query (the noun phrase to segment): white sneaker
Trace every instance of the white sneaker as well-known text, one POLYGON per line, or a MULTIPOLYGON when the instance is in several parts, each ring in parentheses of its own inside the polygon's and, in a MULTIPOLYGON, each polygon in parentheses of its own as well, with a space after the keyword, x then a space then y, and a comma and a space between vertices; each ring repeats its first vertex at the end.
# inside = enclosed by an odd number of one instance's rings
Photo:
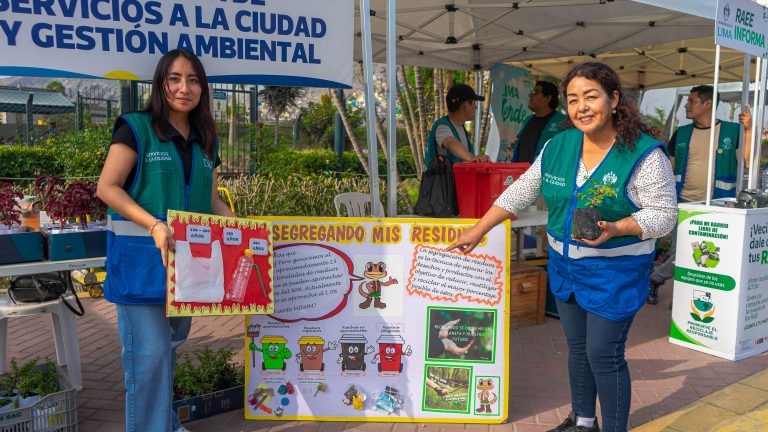
POLYGON ((192 432, 190 431, 183 426, 179 427, 181 428, 175 430, 174 432, 192 432))

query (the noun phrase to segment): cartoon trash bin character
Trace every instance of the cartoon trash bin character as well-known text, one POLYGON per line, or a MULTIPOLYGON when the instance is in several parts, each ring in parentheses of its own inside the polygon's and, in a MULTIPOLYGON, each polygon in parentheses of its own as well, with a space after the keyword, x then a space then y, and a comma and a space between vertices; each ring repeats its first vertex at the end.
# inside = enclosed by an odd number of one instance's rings
POLYGON ((352 370, 363 371, 367 368, 364 360, 365 354, 372 353, 374 350, 372 346, 366 347, 367 340, 363 335, 357 334, 344 334, 339 341, 341 345, 341 353, 338 360, 341 365, 342 371, 352 370))
POLYGON ((379 344, 379 351, 374 357, 372 361, 374 363, 378 362, 378 371, 397 372, 402 372, 403 367, 402 360, 402 355, 410 356, 412 352, 410 345, 403 351, 404 339, 399 335, 381 335, 376 342, 379 344))
POLYGON ((291 351, 286 346, 287 340, 281 336, 266 336, 261 339, 262 348, 256 347, 256 351, 259 351, 263 353, 263 357, 262 370, 286 370, 286 364, 285 360, 290 358, 292 355, 291 351))
POLYGON ((328 347, 323 348, 325 343, 324 339, 318 336, 303 336, 299 339, 300 353, 296 355, 296 360, 300 365, 300 371, 324 371, 323 353, 337 348, 337 343, 335 342, 330 343, 328 347))

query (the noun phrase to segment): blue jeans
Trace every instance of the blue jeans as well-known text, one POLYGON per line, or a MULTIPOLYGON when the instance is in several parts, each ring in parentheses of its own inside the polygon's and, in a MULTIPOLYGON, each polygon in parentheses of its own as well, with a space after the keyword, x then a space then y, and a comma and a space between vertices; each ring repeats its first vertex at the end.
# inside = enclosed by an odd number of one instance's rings
POLYGON ((634 317, 621 321, 613 321, 587 311, 580 306, 572 295, 567 302, 556 301, 561 323, 569 349, 568 361, 569 377, 573 410, 577 416, 590 418, 596 416, 596 397, 600 398, 602 417, 602 431, 607 432, 627 432, 631 395, 631 381, 627 363, 624 356, 627 336, 634 317))
POLYGON ((173 379, 177 347, 185 341, 189 333, 191 325, 191 317, 169 318, 165 316, 165 305, 138 305, 116 304, 118 329, 123 346, 121 358, 125 374, 126 402, 126 432, 146 431, 171 432, 181 427, 181 423, 172 408, 173 392, 173 379))

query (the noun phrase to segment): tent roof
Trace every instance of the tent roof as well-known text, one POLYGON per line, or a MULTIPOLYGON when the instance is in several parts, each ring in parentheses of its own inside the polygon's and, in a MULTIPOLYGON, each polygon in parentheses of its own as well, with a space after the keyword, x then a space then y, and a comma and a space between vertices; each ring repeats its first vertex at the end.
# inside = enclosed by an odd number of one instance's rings
POLYGON ((33 94, 32 109, 32 113, 37 114, 45 114, 75 112, 75 106, 61 93, 41 90, 37 91, 18 89, 0 88, 0 112, 4 112, 25 113, 28 99, 30 94, 33 94))
MULTIPOLYGON (((515 2, 502 0, 465 0, 454 3, 444 0, 413 0, 407 3, 400 0, 397 7, 398 64, 468 70, 478 66, 484 69, 496 63, 509 62, 528 62, 532 60, 594 54, 705 36, 713 34, 714 27, 713 20, 684 13, 707 3, 713 11, 702 13, 714 15, 714 2, 710 0, 680 0, 661 2, 657 0, 525 0, 515 2), (646 3, 671 3, 664 8, 646 3)), ((371 0, 371 21, 374 61, 385 62, 387 0, 371 0)), ((359 10, 354 24, 359 38, 359 10)), ((356 58, 360 59, 360 43, 356 43, 356 58)))
MULTIPOLYGON (((511 65, 529 70, 533 74, 553 76, 562 79, 575 64, 596 60, 606 63, 619 73, 624 85, 642 89, 678 87, 712 83, 714 79, 714 66, 715 44, 712 36, 701 38, 643 46, 636 48, 607 52, 594 56, 568 56, 559 58, 521 62, 510 62, 511 65)), ((720 82, 733 82, 742 80, 743 68, 743 53, 723 47, 721 53, 720 82)))

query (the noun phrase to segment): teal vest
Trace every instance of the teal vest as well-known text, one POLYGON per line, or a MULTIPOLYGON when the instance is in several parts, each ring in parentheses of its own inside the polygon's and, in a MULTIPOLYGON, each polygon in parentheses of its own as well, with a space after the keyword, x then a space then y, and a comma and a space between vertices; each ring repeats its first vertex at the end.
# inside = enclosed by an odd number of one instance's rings
MULTIPOLYGON (((214 163, 203 153, 201 145, 194 143, 189 185, 185 184, 183 164, 173 141, 161 141, 152 130, 151 117, 146 113, 130 113, 121 117, 133 131, 137 144, 137 157, 136 176, 126 192, 138 205, 158 219, 166 221, 168 209, 207 213, 211 213, 214 163)), ((106 265, 107 273, 104 289, 104 297, 111 302, 125 304, 165 304, 166 270, 163 266, 161 255, 147 229, 127 219, 110 207, 108 224, 109 228, 106 265)))
MULTIPOLYGON (((424 166, 425 170, 428 166, 431 160, 437 156, 436 130, 438 126, 445 124, 449 127, 455 139, 461 142, 460 136, 454 125, 450 121, 447 116, 444 116, 435 121, 428 136, 427 147, 425 153, 424 166)), ((465 134, 468 145, 468 150, 470 154, 474 154, 474 148, 468 132, 462 126, 462 130, 465 134)), ((446 156, 452 163, 463 162, 463 160, 452 154, 448 151, 446 151, 446 156)))
MULTIPOLYGON (((735 197, 738 166, 738 162, 736 154, 739 144, 740 124, 721 120, 715 159, 713 198, 735 197)), ((674 171, 678 199, 684 184, 687 166, 689 148, 694 126, 692 123, 679 128, 676 135, 674 156, 675 160, 674 171)))
MULTIPOLYGON (((563 130, 563 124, 566 119, 566 116, 558 111, 555 111, 543 130, 537 144, 534 156, 534 160, 540 153, 547 141, 548 141, 558 133, 563 130)), ((531 161, 519 161, 519 151, 520 137, 534 116, 535 115, 531 115, 526 118, 514 144, 514 155, 512 161, 515 162, 533 162, 531 161)))
POLYGON ((592 178, 600 184, 610 184, 617 193, 615 197, 607 197, 599 207, 602 221, 614 222, 629 216, 639 209, 627 197, 628 184, 639 163, 654 149, 663 148, 661 143, 643 133, 635 142, 633 149, 613 147, 582 187, 576 187, 576 178, 581 157, 583 133, 576 129, 569 129, 558 134, 550 140, 541 157, 542 176, 541 191, 549 209, 547 230, 550 250, 549 259, 550 287, 557 298, 564 302, 574 295, 578 303, 586 310, 612 320, 623 320, 632 316, 642 307, 648 294, 649 280, 655 248, 655 240, 642 240, 636 236, 615 237, 595 248, 571 239, 574 209, 587 207, 587 200, 590 196, 577 198, 577 194, 588 194, 588 189, 593 188, 592 178))

